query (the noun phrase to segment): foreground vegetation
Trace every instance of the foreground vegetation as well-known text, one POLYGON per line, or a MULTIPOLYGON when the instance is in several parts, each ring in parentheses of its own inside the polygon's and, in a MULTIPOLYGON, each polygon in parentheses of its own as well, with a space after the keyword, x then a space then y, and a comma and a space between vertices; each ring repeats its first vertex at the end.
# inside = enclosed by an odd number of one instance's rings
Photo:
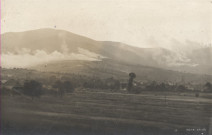
POLYGON ((212 121, 211 117, 212 111, 212 84, 207 81, 201 84, 181 81, 179 82, 170 82, 168 81, 160 82, 152 80, 141 80, 137 79, 135 74, 130 74, 128 78, 111 77, 107 78, 100 78, 95 75, 66 74, 56 73, 43 73, 35 71, 30 71, 27 75, 25 69, 15 72, 3 71, 3 79, 1 83, 2 131, 2 135, 71 135, 69 134, 78 135, 137 135, 197 135, 209 135, 211 132, 212 121))

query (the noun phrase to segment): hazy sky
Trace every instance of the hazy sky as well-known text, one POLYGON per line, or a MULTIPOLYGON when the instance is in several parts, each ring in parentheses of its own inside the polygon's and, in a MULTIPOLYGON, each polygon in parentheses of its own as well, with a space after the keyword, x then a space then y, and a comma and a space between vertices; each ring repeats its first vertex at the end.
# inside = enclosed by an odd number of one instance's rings
POLYGON ((123 42, 132 45, 142 47, 165 47, 170 48, 174 46, 176 42, 183 45, 191 41, 202 43, 211 43, 212 31, 212 0, 2 0, 2 15, 1 17, 2 33, 20 31, 43 28, 50 28, 63 29, 71 32, 89 37, 96 40, 106 40, 123 42))

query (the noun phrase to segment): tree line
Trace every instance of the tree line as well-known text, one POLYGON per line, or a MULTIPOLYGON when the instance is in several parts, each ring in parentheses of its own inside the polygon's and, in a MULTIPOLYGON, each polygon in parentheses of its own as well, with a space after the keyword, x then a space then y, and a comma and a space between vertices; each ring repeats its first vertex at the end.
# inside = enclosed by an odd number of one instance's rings
MULTIPOLYGON (((104 79, 97 77, 91 77, 82 75, 64 76, 58 78, 55 76, 51 76, 47 78, 42 78, 31 80, 26 80, 22 83, 18 82, 21 80, 16 80, 12 79, 17 83, 13 86, 12 90, 12 94, 23 94, 32 98, 32 99, 36 98, 40 98, 43 94, 53 94, 60 97, 63 97, 65 93, 70 93, 74 92, 75 88, 81 87, 82 88, 99 89, 103 89, 116 90, 125 89, 130 93, 139 93, 144 90, 153 91, 188 91, 188 89, 185 85, 181 84, 170 85, 170 84, 164 82, 160 83, 156 82, 157 81, 152 81, 147 84, 144 85, 134 81, 136 77, 136 73, 131 73, 130 72, 128 82, 127 79, 124 83, 119 80, 119 79, 112 77, 104 79)), ((209 81, 202 87, 204 87, 204 91, 208 92, 212 92, 212 85, 209 81)), ((3 85, 2 90, 2 94, 6 94, 9 90, 5 87, 3 85)))

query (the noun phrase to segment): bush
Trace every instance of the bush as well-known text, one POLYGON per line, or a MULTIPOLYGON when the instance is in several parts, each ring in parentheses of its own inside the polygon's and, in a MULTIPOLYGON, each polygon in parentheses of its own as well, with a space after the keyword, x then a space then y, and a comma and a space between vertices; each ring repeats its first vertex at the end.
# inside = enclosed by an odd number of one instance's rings
POLYGON ((70 92, 74 92, 74 88, 71 82, 69 81, 62 82, 60 80, 56 81, 53 85, 53 89, 54 88, 58 90, 58 94, 62 97, 63 96, 65 92, 72 93, 70 92))
POLYGON ((38 98, 43 94, 42 91, 42 84, 41 83, 34 80, 30 80, 32 81, 27 81, 24 83, 23 92, 24 94, 31 97, 33 101, 34 96, 35 97, 39 97, 38 98))
POLYGON ((1 94, 4 95, 11 95, 12 92, 11 89, 5 88, 7 87, 2 87, 1 90, 1 94))
POLYGON ((195 93, 195 97, 199 97, 199 93, 195 93))

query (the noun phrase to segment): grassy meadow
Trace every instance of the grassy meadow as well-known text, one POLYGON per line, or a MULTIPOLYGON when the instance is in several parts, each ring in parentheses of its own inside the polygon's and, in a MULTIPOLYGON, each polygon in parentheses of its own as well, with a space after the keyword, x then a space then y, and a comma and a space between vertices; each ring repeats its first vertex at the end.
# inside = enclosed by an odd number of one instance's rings
POLYGON ((73 93, 64 95, 62 98, 50 95, 45 95, 38 99, 31 100, 30 98, 18 95, 14 96, 2 96, 1 100, 2 134, 5 135, 187 135, 209 135, 212 125, 211 113, 212 104, 211 95, 207 93, 201 93, 199 97, 195 97, 193 93, 186 93, 150 92, 143 92, 140 94, 129 94, 125 92, 115 92, 95 90, 77 90, 73 93))

